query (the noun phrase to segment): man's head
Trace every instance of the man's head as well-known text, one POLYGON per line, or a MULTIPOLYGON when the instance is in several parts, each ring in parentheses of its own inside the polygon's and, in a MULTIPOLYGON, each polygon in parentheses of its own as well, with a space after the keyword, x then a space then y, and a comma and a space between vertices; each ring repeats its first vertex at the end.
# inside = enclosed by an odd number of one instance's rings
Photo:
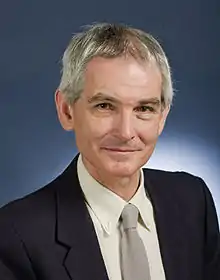
POLYGON ((172 100, 173 95, 172 84, 169 65, 166 57, 159 43, 150 35, 139 30, 122 25, 102 24, 97 24, 74 36, 64 54, 63 61, 63 69, 61 82, 56 94, 56 102, 59 119, 65 130, 75 130, 77 146, 83 157, 84 161, 91 173, 100 173, 112 176, 125 177, 133 174, 148 161, 154 149, 158 137, 162 131, 172 100))

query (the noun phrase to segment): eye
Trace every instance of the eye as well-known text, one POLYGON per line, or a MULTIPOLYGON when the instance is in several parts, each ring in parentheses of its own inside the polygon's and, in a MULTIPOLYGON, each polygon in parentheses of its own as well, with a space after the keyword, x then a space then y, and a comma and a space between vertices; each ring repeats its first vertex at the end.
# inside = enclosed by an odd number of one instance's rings
POLYGON ((95 106, 95 107, 101 110, 113 110, 114 108, 114 107, 111 103, 103 102, 104 103, 100 103, 96 105, 95 106))
POLYGON ((155 111, 154 107, 149 106, 145 105, 141 106, 140 106, 136 108, 135 109, 136 112, 145 113, 146 112, 150 113, 155 112, 155 111))

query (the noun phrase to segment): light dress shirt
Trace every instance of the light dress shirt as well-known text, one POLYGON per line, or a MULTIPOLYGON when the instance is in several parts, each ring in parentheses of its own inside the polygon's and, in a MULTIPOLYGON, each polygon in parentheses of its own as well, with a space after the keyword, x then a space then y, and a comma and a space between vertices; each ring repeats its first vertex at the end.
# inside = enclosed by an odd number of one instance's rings
MULTIPOLYGON (((103 258, 109 279, 110 280, 122 280, 120 265, 120 228, 121 224, 119 220, 123 209, 127 202, 110 190, 102 185, 89 174, 83 163, 81 155, 80 154, 77 164, 77 169, 80 185, 85 196, 89 213, 93 222, 103 258)), ((138 208, 140 213, 138 223, 137 230, 144 244, 148 258, 151 278, 151 280, 165 280, 165 276, 161 257, 156 228, 154 218, 152 205, 146 194, 144 186, 144 178, 143 171, 141 168, 141 176, 139 188, 129 202, 133 204, 138 208)))

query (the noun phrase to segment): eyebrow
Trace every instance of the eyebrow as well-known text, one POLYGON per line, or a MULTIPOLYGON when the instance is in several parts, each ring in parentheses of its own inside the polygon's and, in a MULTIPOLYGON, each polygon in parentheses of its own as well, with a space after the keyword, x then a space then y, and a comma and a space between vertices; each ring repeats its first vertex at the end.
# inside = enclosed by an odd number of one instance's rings
MULTIPOLYGON (((102 101, 102 102, 105 101, 116 103, 120 104, 121 103, 118 99, 111 96, 100 92, 96 94, 95 95, 88 99, 88 103, 94 103, 102 101)), ((143 99, 138 102, 138 105, 142 105, 151 104, 156 106, 160 106, 161 104, 161 100, 159 98, 155 97, 151 98, 143 99)))
POLYGON ((120 103, 120 101, 115 98, 103 93, 100 92, 96 94, 95 95, 88 99, 88 103, 94 103, 100 101, 108 101, 116 103, 120 103))

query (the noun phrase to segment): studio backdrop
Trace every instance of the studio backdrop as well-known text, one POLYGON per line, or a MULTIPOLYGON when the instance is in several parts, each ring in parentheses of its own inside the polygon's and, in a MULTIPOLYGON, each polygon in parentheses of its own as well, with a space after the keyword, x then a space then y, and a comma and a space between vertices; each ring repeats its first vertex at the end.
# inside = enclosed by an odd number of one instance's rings
POLYGON ((148 165, 148 167, 169 170, 183 170, 202 177, 208 185, 214 197, 219 217, 220 217, 220 115, 219 111, 220 101, 219 83, 220 73, 220 1, 193 0, 179 1, 174 0, 166 1, 161 0, 149 1, 144 0, 78 1, 38 0, 20 1, 2 0, 0 6, 0 82, 1 88, 0 97, 0 123, 1 127, 0 148, 0 205, 29 193, 43 186, 59 174, 67 165, 77 152, 73 133, 64 132, 60 126, 56 114, 54 102, 54 93, 59 83, 61 66, 60 62, 63 52, 73 33, 78 32, 81 26, 95 22, 121 22, 144 30, 153 34, 160 42, 164 48, 171 64, 175 90, 175 96, 174 103, 163 134, 160 139, 156 150, 148 165))

